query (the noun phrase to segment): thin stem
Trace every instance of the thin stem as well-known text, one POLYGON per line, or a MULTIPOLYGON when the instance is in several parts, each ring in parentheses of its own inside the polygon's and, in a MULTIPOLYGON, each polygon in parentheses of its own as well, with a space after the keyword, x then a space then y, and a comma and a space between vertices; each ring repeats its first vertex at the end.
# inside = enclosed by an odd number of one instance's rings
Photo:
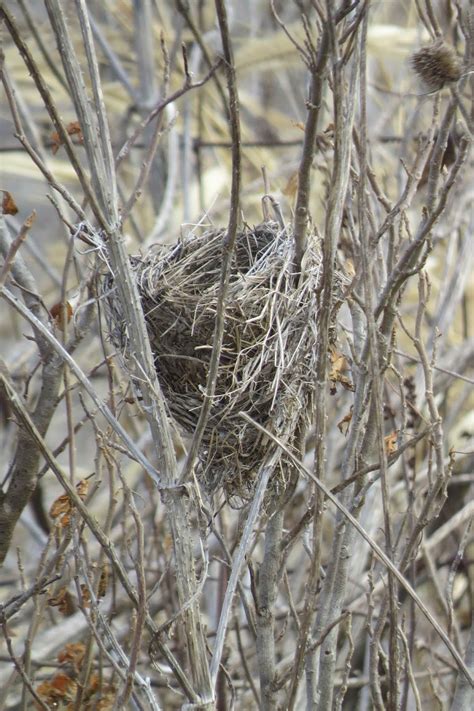
POLYGON ((226 74, 229 99, 229 121, 232 145, 232 175, 229 220, 222 251, 222 264, 217 301, 217 308, 212 351, 210 359, 205 391, 203 395, 203 402, 182 476, 181 482, 185 482, 191 477, 210 413, 217 382, 219 365, 224 334, 226 302, 230 279, 232 260, 235 245, 240 214, 241 159, 239 102, 232 48, 227 18, 226 6, 224 0, 215 0, 216 10, 221 35, 226 74))

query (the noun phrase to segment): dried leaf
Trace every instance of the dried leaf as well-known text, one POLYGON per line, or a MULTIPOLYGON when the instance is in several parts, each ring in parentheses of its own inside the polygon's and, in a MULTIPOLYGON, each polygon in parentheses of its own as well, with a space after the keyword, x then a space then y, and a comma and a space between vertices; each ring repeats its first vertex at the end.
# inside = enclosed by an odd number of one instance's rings
POLYGON ((66 696, 71 696, 71 692, 76 686, 76 682, 72 679, 66 674, 60 672, 55 675, 51 681, 52 686, 57 695, 66 696))
POLYGON ((2 210, 4 215, 15 215, 19 212, 16 204, 10 192, 9 191, 3 190, 2 210))
MULTIPOLYGON (((84 139, 80 125, 78 121, 74 121, 69 123, 66 127, 66 131, 70 136, 76 135, 79 143, 82 144, 84 139)), ((59 149, 62 144, 62 140, 58 132, 54 131, 51 135, 52 147, 52 152, 54 156, 59 149)))
POLYGON ((345 374, 349 367, 346 356, 333 348, 331 348, 330 355, 330 359, 332 366, 329 375, 329 379, 334 383, 339 382, 346 389, 353 391, 354 387, 350 379, 345 374))
POLYGON ((83 643, 70 643, 66 644, 65 648, 58 653, 57 658, 59 663, 63 664, 67 663, 71 663, 75 669, 79 670, 85 655, 86 648, 83 643))
POLYGON ((349 425, 352 419, 352 407, 350 411, 350 412, 343 417, 337 424, 337 426, 341 434, 347 434, 348 428, 349 430, 349 425), (348 425, 345 427, 344 429, 344 425, 348 425))
POLYGON ((89 589, 86 584, 81 584, 80 586, 82 597, 82 603, 85 609, 90 607, 91 600, 91 597, 89 589))
POLYGON ((76 610, 72 597, 67 588, 63 587, 58 592, 55 596, 48 597, 48 602, 49 606, 54 607, 58 607, 59 612, 65 616, 69 616, 73 614, 76 610))
POLYGON ((61 140, 58 132, 54 131, 51 135, 51 140, 52 144, 51 149, 53 155, 55 155, 59 149, 61 145, 61 140))
POLYGON ((394 453, 397 449, 398 432, 395 429, 394 431, 385 437, 384 436, 384 441, 385 451, 387 455, 394 453))
POLYGON ((84 480, 80 480, 76 486, 77 493, 79 497, 82 501, 84 501, 88 493, 89 489, 89 481, 86 479, 82 479, 84 480))
MULTIPOLYGON (((73 506, 72 502, 68 494, 63 494, 54 501, 50 509, 50 515, 53 519, 61 517, 57 524, 64 528, 70 523, 73 506)), ((83 478, 76 486, 76 490, 79 497, 83 502, 87 495, 89 487, 89 481, 83 478)))
MULTIPOLYGON (((43 698, 44 698, 48 697, 51 693, 52 689, 52 685, 50 681, 49 682, 48 680, 43 682, 38 686, 36 690, 37 694, 43 698)), ((38 705, 37 705, 37 708, 44 708, 38 705)))
POLYGON ((346 259, 345 263, 344 264, 344 270, 348 277, 352 279, 355 275, 355 268, 353 263, 351 259, 346 259))
POLYGON ((332 366, 329 376, 331 380, 337 380, 340 376, 341 372, 347 370, 347 360, 344 354, 341 353, 334 348, 332 348, 330 354, 330 359, 332 366))
POLYGON ((99 597, 103 597, 106 595, 108 584, 109 576, 109 572, 107 567, 105 566, 102 571, 99 581, 98 589, 98 593, 97 593, 99 597))
POLYGON ((71 509, 71 502, 69 497, 67 494, 63 494, 56 499, 51 506, 49 514, 53 519, 63 515, 69 513, 71 509))
MULTIPOLYGON (((62 672, 57 672, 52 679, 44 682, 37 687, 36 691, 39 697, 43 700, 52 708, 73 708, 69 702, 74 701, 77 691, 77 682, 73 680, 70 676, 62 672)), ((36 708, 45 708, 35 703, 36 708)))
POLYGON ((68 124, 66 128, 68 134, 71 135, 77 135, 79 138, 80 142, 83 142, 83 138, 82 131, 80 125, 78 121, 73 121, 68 124))
POLYGON ((50 310, 50 314, 53 319, 56 326, 62 331, 64 331, 64 315, 66 318, 66 323, 69 323, 71 319, 73 314, 73 310, 71 304, 67 301, 63 311, 63 305, 59 302, 53 305, 50 310))
POLYGON ((296 128, 297 128, 304 132, 305 130, 305 125, 303 122, 297 121, 292 121, 292 125, 296 128))

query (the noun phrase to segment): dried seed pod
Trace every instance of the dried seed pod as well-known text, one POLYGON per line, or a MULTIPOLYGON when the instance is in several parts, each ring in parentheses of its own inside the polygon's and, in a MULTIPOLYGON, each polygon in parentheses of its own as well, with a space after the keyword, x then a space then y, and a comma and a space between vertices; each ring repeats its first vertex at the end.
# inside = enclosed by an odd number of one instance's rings
POLYGON ((411 56, 411 65, 413 69, 427 87, 431 93, 439 90, 448 82, 455 82, 459 80, 461 76, 462 68, 461 63, 454 49, 440 40, 428 46, 423 47, 411 56))

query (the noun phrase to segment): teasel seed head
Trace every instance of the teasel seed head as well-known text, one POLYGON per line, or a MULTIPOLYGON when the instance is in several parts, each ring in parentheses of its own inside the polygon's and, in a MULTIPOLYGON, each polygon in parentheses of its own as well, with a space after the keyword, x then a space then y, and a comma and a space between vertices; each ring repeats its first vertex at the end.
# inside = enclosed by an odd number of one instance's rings
POLYGON ((438 40, 431 45, 423 47, 411 56, 411 65, 413 69, 429 90, 431 92, 435 92, 443 88, 446 83, 456 82, 460 79, 462 72, 462 65, 453 47, 449 46, 441 40, 438 40))

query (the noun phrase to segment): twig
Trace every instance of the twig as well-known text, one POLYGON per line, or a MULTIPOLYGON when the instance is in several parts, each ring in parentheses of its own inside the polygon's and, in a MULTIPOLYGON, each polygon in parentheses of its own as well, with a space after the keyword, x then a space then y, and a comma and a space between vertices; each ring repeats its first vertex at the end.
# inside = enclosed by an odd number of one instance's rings
POLYGON ((136 556, 134 560, 137 579, 137 589, 138 597, 137 616, 132 640, 125 685, 117 701, 117 708, 126 708, 133 690, 133 685, 136 674, 147 611, 146 590, 145 565, 144 550, 144 528, 138 511, 135 504, 132 492, 127 487, 126 481, 122 477, 126 499, 126 503, 131 510, 136 530, 136 539, 137 545, 136 556))
MULTIPOLYGON (((390 513, 390 498, 387 477, 388 468, 384 437, 383 408, 383 377, 384 369, 379 357, 379 348, 377 327, 373 313, 373 304, 375 289, 371 259, 366 197, 367 165, 366 151, 367 147, 366 66, 366 43, 368 20, 368 9, 362 23, 360 58, 360 158, 360 168, 358 197, 359 219, 359 239, 362 267, 362 277, 365 306, 367 317, 367 342, 369 350, 369 366, 372 382, 372 404, 375 423, 381 485, 385 543, 388 557, 393 558, 394 554, 392 524, 390 513)), ((388 574, 388 590, 390 613, 389 644, 389 695, 391 708, 396 709, 398 705, 400 682, 399 652, 397 631, 398 627, 398 603, 397 590, 393 576, 388 574)), ((385 623, 383 617, 379 615, 374 635, 381 634, 385 623)))
POLYGON ((51 711, 49 705, 44 702, 36 692, 30 679, 26 673, 24 666, 21 660, 17 658, 14 652, 12 643, 5 618, 4 617, 2 608, 0 606, 0 624, 2 628, 4 637, 11 660, 22 679, 25 686, 40 708, 46 711, 51 711))
MULTIPOLYGON (((74 505, 89 528, 100 544, 105 554, 109 559, 119 579, 133 604, 136 608, 139 603, 135 588, 133 587, 123 566, 117 555, 114 545, 104 533, 96 519, 92 516, 63 471, 42 438, 25 407, 0 371, 0 382, 3 388, 7 391, 12 408, 18 418, 22 423, 37 446, 74 505)), ((194 702, 198 699, 181 667, 167 647, 158 640, 159 649, 164 655, 178 681, 190 700, 194 702)), ((146 625, 151 634, 157 634, 157 625, 147 612, 146 619, 146 625)))
POLYGON ((240 416, 254 427, 267 436, 285 452, 291 459, 294 465, 303 473, 312 480, 323 493, 336 507, 351 524, 360 535, 369 545, 377 557, 394 576, 413 600, 440 637, 470 684, 474 689, 474 677, 466 666, 461 656, 445 632, 419 597, 414 589, 388 557, 357 520, 318 478, 293 454, 289 448, 267 429, 253 420, 245 413, 241 411, 240 416))
MULTIPOLYGON (((4 64, 2 51, 0 47, 0 78, 3 84, 5 92, 16 131, 15 136, 42 173, 51 188, 59 193, 81 220, 86 221, 86 216, 82 208, 69 191, 56 180, 53 174, 48 167, 39 145, 33 146, 25 133, 17 103, 16 93, 4 64)), ((18 150, 17 146, 14 150, 18 150)))
MULTIPOLYGON (((412 275, 412 271, 423 249, 426 245, 426 241, 435 223, 445 208, 448 196, 467 157, 470 141, 465 137, 461 142, 458 156, 442 189, 436 205, 422 220, 414 240, 405 250, 389 276, 375 309, 375 318, 379 317, 386 305, 393 302, 394 297, 408 277, 412 275)), ((382 330, 386 333, 387 327, 383 323, 382 330)))
POLYGON ((117 168, 127 156, 144 130, 155 118, 159 117, 165 108, 170 104, 175 103, 178 99, 189 91, 202 86, 213 76, 222 63, 220 59, 212 65, 209 71, 203 79, 197 82, 193 82, 186 80, 183 86, 170 95, 160 100, 157 104, 135 129, 131 136, 127 140, 118 153, 115 162, 117 168))
MULTIPOLYGON (((459 672, 457 680, 455 692, 452 705, 450 711, 466 711, 471 708, 474 701, 474 691, 471 684, 467 683, 465 676, 459 672)), ((470 669, 472 674, 474 675, 474 616, 471 625, 469 638, 465 656, 465 662, 468 669, 470 669)))
MULTIPOLYGON (((340 233, 348 189, 351 164, 351 146, 356 103, 356 89, 358 82, 360 42, 357 42, 357 54, 353 59, 348 79, 349 89, 345 85, 344 67, 341 60, 337 36, 337 23, 333 4, 327 0, 325 4, 327 33, 332 67, 335 142, 331 186, 328 197, 325 219, 325 236, 323 244, 323 286, 319 304, 318 359, 316 378, 315 417, 318 428, 314 472, 319 481, 326 469, 326 422, 327 358, 329 347, 329 330, 334 297, 335 255, 340 233)), ((347 547, 344 527, 337 524, 332 551, 332 560, 320 594, 320 602, 313 633, 317 636, 326 625, 341 613, 349 565, 349 556, 342 551, 347 547)), ((316 672, 317 656, 314 652, 309 652, 306 662, 307 678, 307 689, 310 683, 310 703, 315 703, 316 696, 323 707, 332 705, 334 689, 333 685, 336 659, 337 629, 334 629, 328 636, 320 652, 319 677, 316 672)), ((344 456, 343 471, 351 466, 364 417, 363 408, 366 387, 365 376, 361 374, 355 400, 349 438, 344 456)), ((322 490, 318 489, 318 496, 321 501, 317 508, 322 509, 322 490)), ((360 25, 356 31, 360 35, 360 25)), ((352 529, 347 529, 348 536, 352 529)))
POLYGON ((279 572, 281 556, 281 546, 284 511, 280 506, 280 509, 272 513, 267 523, 265 534, 265 540, 264 557, 259 569, 259 573, 256 612, 257 622, 257 649, 261 696, 261 711, 269 711, 275 708, 277 703, 276 670, 275 644, 274 633, 275 606, 279 584, 279 572))
POLYGON ((273 472, 279 457, 278 449, 273 449, 261 466, 254 495, 239 545, 233 557, 231 572, 223 603, 217 631, 210 669, 213 685, 215 684, 217 677, 234 595, 246 554, 251 544, 252 533, 257 520, 268 482, 273 472))
POLYGON ((228 226, 222 249, 222 264, 217 301, 217 308, 212 351, 209 366, 203 402, 181 479, 182 484, 188 480, 192 473, 210 413, 216 386, 225 325, 226 302, 229 285, 233 254, 236 241, 240 210, 241 161, 239 101, 232 48, 227 20, 227 14, 224 0, 216 0, 216 10, 220 29, 224 55, 229 99, 229 120, 232 144, 232 177, 230 210, 228 226))
POLYGON ((132 453, 156 483, 159 488, 163 486, 163 482, 157 471, 135 445, 127 433, 113 415, 110 410, 97 394, 96 389, 82 371, 75 361, 51 332, 7 289, 3 288, 0 295, 18 311, 25 319, 29 321, 68 366, 80 382, 99 410, 132 453))
MULTIPOLYGON (((35 83, 62 143, 65 147, 70 161, 95 214, 100 223, 104 223, 104 217, 98 203, 95 192, 87 177, 77 156, 72 141, 60 116, 51 94, 38 68, 28 47, 22 38, 16 23, 13 17, 3 3, 0 7, 0 15, 5 21, 10 33, 16 44, 35 83)), ((59 14, 62 18, 62 13, 58 10, 59 14)), ((71 45, 72 57, 74 53, 71 45)), ((84 128, 83 123, 80 128, 84 128)))
MULTIPOLYGON (((317 55, 314 47, 308 47, 309 55, 303 51, 302 56, 309 65, 311 76, 311 83, 307 106, 308 112, 305 127, 301 159, 298 171, 298 187, 293 228, 293 237, 295 244, 295 273, 300 273, 302 260, 306 247, 306 237, 309 215, 308 208, 310 196, 310 180, 313 158, 315 150, 315 142, 322 103, 322 94, 325 81, 325 69, 328 61, 330 48, 329 35, 329 22, 324 25, 317 55)), ((298 46, 298 51, 302 51, 298 46)))
POLYGON ((7 254, 4 260, 4 263, 0 271, 0 292, 3 288, 7 279, 17 252, 26 238, 29 231, 36 218, 36 211, 33 211, 25 220, 20 229, 17 236, 13 241, 7 254))

